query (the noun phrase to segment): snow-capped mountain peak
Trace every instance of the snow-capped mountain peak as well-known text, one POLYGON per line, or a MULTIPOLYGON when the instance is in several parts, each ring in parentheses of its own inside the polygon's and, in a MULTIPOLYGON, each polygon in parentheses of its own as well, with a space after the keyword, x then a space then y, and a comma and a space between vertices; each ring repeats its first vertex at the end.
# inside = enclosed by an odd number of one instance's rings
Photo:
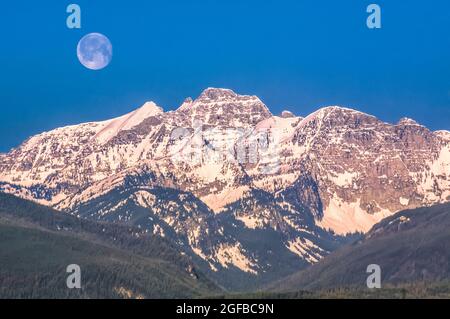
POLYGON ((341 115, 350 114, 354 114, 373 117, 373 116, 355 109, 349 107, 336 105, 333 105, 329 106, 325 106, 320 108, 309 116, 313 117, 317 117, 321 118, 327 116, 333 116, 337 117, 341 115))
POLYGON ((286 110, 285 110, 283 112, 282 110, 280 117, 285 118, 292 118, 296 116, 290 111, 286 110))
POLYGON ((187 97, 189 98, 186 98, 178 109, 177 111, 182 112, 184 110, 186 110, 190 108, 193 103, 193 99, 191 97, 187 97))
POLYGON ((402 117, 397 124, 399 126, 422 126, 414 120, 410 118, 406 117, 402 117))
POLYGON ((107 126, 95 135, 95 139, 102 144, 107 142, 119 133, 119 132, 129 130, 136 126, 140 124, 146 119, 150 117, 158 115, 163 113, 163 109, 155 104, 154 102, 147 102, 139 108, 129 113, 114 119, 107 121, 109 122, 107 126))
POLYGON ((182 113, 186 116, 188 116, 193 120, 198 121, 204 125, 240 127, 244 126, 255 125, 262 120, 271 117, 272 115, 266 105, 256 96, 244 95, 240 95, 229 89, 215 88, 208 88, 202 92, 198 98, 194 100, 188 99, 178 108, 177 113, 182 113))
POLYGON ((237 97, 236 93, 230 89, 209 87, 202 92, 198 98, 198 100, 209 100, 216 101, 232 99, 237 97))
POLYGON ((444 130, 439 130, 435 132, 435 134, 448 141, 450 141, 450 131, 444 130))

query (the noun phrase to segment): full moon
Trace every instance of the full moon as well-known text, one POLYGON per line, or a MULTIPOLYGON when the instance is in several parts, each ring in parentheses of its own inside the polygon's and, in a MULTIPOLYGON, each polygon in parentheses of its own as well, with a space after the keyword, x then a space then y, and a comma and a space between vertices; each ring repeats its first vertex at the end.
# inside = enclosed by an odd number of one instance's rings
POLYGON ((77 48, 77 55, 79 60, 82 65, 89 69, 94 70, 99 70, 104 68, 111 62, 112 58, 112 45, 108 38, 102 34, 98 33, 91 33, 84 36, 79 42, 77 48))

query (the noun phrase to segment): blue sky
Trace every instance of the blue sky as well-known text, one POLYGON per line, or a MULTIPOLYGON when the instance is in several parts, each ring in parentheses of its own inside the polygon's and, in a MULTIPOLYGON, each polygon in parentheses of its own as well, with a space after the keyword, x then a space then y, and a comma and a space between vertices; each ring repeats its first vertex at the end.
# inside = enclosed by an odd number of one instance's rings
POLYGON ((206 87, 227 87, 241 93, 258 95, 275 114, 288 109, 299 115, 305 115, 324 105, 343 105, 373 114, 385 121, 394 122, 404 116, 412 117, 432 129, 450 129, 450 2, 446 0, 421 1, 417 0, 364 1, 360 0, 273 1, 269 0, 177 1, 171 0, 151 1, 49 1, 10 1, 3 1, 0 7, 0 27, 2 38, 0 46, 0 151, 7 151, 31 135, 60 126, 110 118, 126 113, 151 99, 167 110, 174 109, 188 96, 196 97, 206 87), (76 57, 76 46, 81 36, 91 32, 101 32, 110 38, 114 49, 113 62, 103 71, 91 71, 81 66, 76 57), (366 6, 374 2, 382 7, 382 30, 369 30, 366 26, 366 6), (80 4, 82 11, 82 30, 71 30, 66 27, 66 6, 70 3, 80 4))

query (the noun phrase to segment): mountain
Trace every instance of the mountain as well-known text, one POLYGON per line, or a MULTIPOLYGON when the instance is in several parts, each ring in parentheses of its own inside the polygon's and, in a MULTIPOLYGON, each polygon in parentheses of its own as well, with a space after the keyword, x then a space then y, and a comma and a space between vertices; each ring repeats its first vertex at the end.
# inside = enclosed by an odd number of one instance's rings
POLYGON ((0 298, 189 298, 209 295, 222 291, 199 272, 187 258, 160 237, 149 235, 140 230, 122 226, 82 220, 37 204, 5 194, 0 194, 0 298), (69 290, 66 286, 66 280, 69 275, 66 271, 67 266, 74 263, 80 266, 82 289, 69 290))
POLYGON ((190 256, 207 275, 228 288, 247 289, 293 273, 317 262, 340 246, 359 236, 347 233, 366 232, 376 223, 400 210, 450 201, 450 139, 447 131, 433 132, 412 120, 404 118, 396 124, 385 123, 370 115, 343 107, 325 107, 303 118, 286 111, 275 117, 258 97, 238 94, 228 89, 208 88, 196 99, 187 98, 177 110, 165 112, 153 102, 147 102, 141 108, 115 119, 60 128, 34 136, 9 153, 0 155, 0 190, 49 206, 81 218, 127 224, 164 237, 190 256))
POLYGON ((367 266, 371 264, 378 264, 381 268, 382 287, 396 286, 401 285, 407 287, 415 284, 423 287, 446 283, 450 285, 450 251, 447 246, 450 241, 450 203, 435 206, 402 211, 389 217, 377 224, 358 242, 342 247, 318 263, 309 268, 271 285, 270 290, 277 291, 320 290, 336 288, 342 289, 349 288, 362 290, 366 289, 367 266))

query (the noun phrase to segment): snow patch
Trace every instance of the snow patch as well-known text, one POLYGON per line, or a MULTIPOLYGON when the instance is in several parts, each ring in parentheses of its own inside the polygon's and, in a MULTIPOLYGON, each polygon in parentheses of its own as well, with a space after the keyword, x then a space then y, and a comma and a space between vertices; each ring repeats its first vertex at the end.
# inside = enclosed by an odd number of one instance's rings
POLYGON ((132 196, 136 204, 144 208, 148 208, 152 207, 155 203, 156 199, 156 196, 146 191, 144 191, 140 190, 140 191, 135 192, 132 196))
POLYGON ((407 206, 409 205, 409 201, 411 201, 407 198, 401 197, 399 199, 401 205, 403 206, 407 206))
POLYGON ((212 193, 207 195, 200 198, 208 207, 216 213, 221 212, 225 207, 227 205, 237 201, 238 200, 243 197, 244 193, 249 190, 249 186, 240 186, 235 188, 227 188, 218 193, 212 193))
POLYGON ((328 173, 328 178, 336 185, 342 187, 349 187, 353 185, 353 180, 357 178, 358 178, 359 174, 356 172, 346 172, 342 173, 338 173, 334 174, 328 173))
POLYGON ((383 219, 393 214, 394 213, 386 209, 382 209, 378 212, 370 214, 361 208, 361 202, 358 198, 356 202, 348 203, 342 199, 334 195, 329 204, 324 210, 324 217, 320 220, 316 221, 317 225, 325 229, 331 229, 336 233, 342 235, 355 232, 368 232, 372 227, 374 225, 383 219))
POLYGON ((255 216, 249 215, 245 215, 247 216, 236 216, 236 219, 244 223, 244 225, 248 228, 253 229, 262 228, 262 223, 260 219, 259 219, 255 216))
POLYGON ((304 238, 297 238, 294 240, 288 241, 286 246, 290 251, 299 256, 303 258, 311 264, 316 263, 320 260, 323 256, 316 251, 323 252, 324 254, 328 253, 308 239, 304 238))
POLYGON ((234 245, 228 244, 220 244, 216 253, 216 257, 218 261, 223 267, 228 268, 229 265, 232 265, 236 267, 245 272, 248 272, 256 275, 258 273, 253 269, 257 266, 245 256, 244 251, 239 243, 235 243, 234 245))

